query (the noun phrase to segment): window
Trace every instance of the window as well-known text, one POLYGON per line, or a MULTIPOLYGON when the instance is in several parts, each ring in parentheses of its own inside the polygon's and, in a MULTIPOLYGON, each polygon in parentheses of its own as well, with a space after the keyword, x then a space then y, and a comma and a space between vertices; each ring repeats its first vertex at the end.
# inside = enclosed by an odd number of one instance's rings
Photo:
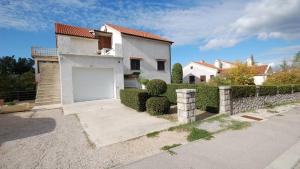
POLYGON ((214 75, 210 75, 210 79, 213 79, 214 77, 214 75))
POLYGON ((163 71, 164 69, 165 71, 165 61, 157 61, 157 70, 163 71))
POLYGON ((200 82, 206 82, 206 76, 205 75, 201 75, 200 78, 200 82))
POLYGON ((132 59, 130 60, 131 70, 140 70, 140 60, 138 59, 132 59))
POLYGON ((112 48, 111 37, 100 36, 98 40, 98 49, 100 50, 104 48, 110 48, 108 49, 112 48))
POLYGON ((191 84, 195 84, 195 76, 189 76, 189 83, 191 84))

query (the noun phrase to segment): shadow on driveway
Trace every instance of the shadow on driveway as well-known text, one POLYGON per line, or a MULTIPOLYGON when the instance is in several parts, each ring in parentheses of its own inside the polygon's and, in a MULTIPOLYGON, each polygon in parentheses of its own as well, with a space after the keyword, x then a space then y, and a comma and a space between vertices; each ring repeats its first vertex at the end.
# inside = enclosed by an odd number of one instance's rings
POLYGON ((4 115, 0 115, 0 145, 5 142, 29 137, 46 133, 53 131, 56 125, 56 123, 54 119, 50 118, 25 118, 14 115, 6 114, 4 115))

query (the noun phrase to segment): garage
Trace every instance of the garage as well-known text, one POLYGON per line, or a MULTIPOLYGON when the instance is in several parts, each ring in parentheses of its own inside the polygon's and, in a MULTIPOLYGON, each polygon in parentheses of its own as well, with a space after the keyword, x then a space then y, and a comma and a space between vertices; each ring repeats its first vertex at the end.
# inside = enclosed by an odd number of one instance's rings
POLYGON ((108 99, 114 98, 114 76, 113 69, 111 68, 85 68, 73 67, 72 70, 73 95, 74 101, 75 102, 86 101, 93 100, 108 99))

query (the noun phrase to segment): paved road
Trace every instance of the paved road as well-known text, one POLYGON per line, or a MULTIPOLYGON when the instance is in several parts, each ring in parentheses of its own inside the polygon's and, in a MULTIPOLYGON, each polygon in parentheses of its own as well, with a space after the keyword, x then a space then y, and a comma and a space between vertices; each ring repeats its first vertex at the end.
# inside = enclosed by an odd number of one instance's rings
POLYGON ((162 153, 130 164, 119 168, 126 169, 203 169, 260 169, 264 168, 284 152, 300 140, 300 108, 296 108, 280 116, 272 116, 268 121, 254 123, 251 127, 244 130, 223 132, 219 134, 213 139, 209 141, 200 140, 174 149, 177 154, 172 156, 167 153, 162 153))

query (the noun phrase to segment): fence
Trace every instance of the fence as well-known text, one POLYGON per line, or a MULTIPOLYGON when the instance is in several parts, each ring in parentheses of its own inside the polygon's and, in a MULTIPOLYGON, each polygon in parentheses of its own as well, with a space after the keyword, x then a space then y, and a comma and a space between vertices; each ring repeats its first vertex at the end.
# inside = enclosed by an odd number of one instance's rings
POLYGON ((219 86, 220 98, 220 113, 230 112, 230 114, 235 114, 246 111, 253 110, 266 107, 294 101, 300 100, 300 85, 283 85, 279 86, 219 86))
POLYGON ((21 101, 30 100, 35 100, 36 96, 36 90, 32 90, 28 91, 12 91, 4 92, 0 92, 0 99, 4 99, 5 102, 9 102, 15 100, 21 101))

